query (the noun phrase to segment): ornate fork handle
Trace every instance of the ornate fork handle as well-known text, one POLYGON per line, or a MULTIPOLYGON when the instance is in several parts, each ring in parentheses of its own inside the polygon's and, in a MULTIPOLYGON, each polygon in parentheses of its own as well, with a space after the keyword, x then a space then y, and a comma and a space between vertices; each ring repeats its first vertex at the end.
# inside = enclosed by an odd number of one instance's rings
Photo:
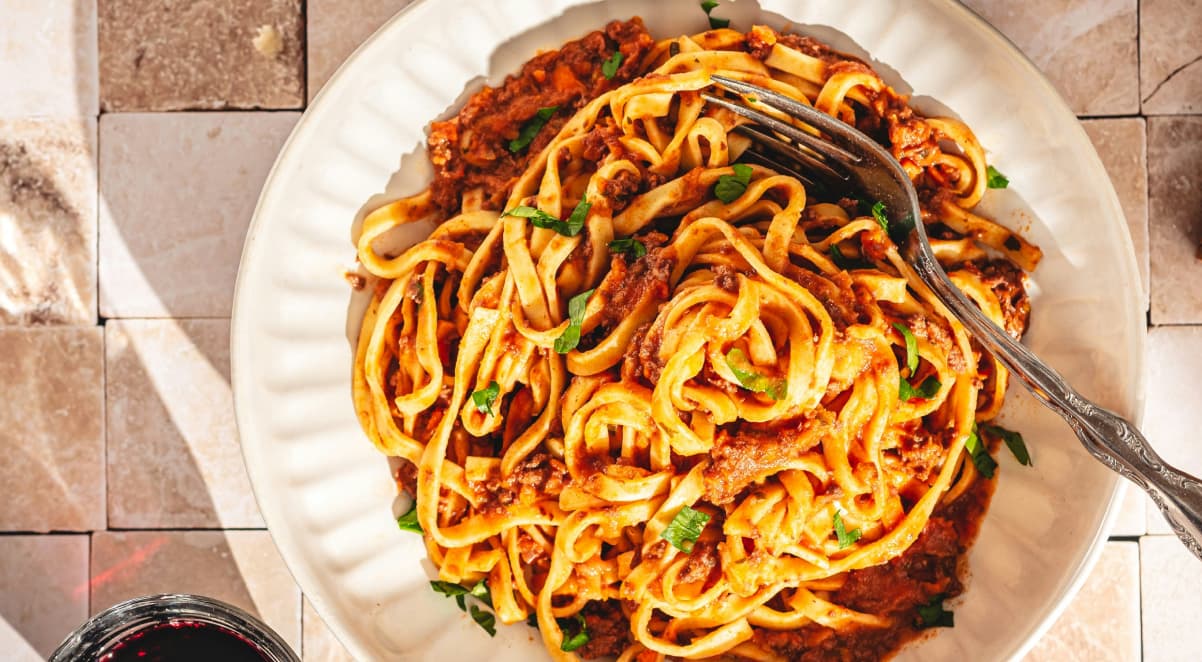
POLYGON ((795 164, 836 188, 851 185, 886 204, 891 223, 912 222, 910 236, 899 244, 907 261, 922 279, 983 346, 1020 377, 1034 395, 1068 422, 1089 452, 1113 470, 1143 488, 1156 503, 1180 539, 1195 556, 1202 560, 1202 481, 1165 463, 1152 449, 1140 432, 1125 419, 1092 403, 1070 387, 1060 375, 1021 344, 996 326, 952 284, 933 254, 921 219, 921 209, 912 181, 894 158, 872 139, 852 127, 809 106, 767 89, 716 74, 712 80, 726 90, 737 92, 819 129, 826 137, 815 136, 757 110, 707 94, 702 97, 794 142, 790 145, 764 134, 753 132, 749 136, 779 153, 791 153, 795 164), (838 165, 841 172, 830 169, 831 164, 838 165))
POLYGON ((1090 453, 1113 470, 1142 488, 1157 505, 1180 540, 1197 558, 1202 559, 1202 481, 1164 462, 1138 430, 1127 420, 1095 404, 1075 391, 1059 374, 1024 346, 1002 331, 979 311, 948 279, 925 242, 914 242, 920 245, 911 262, 921 277, 983 346, 1023 380, 1029 391, 1066 420, 1090 453))

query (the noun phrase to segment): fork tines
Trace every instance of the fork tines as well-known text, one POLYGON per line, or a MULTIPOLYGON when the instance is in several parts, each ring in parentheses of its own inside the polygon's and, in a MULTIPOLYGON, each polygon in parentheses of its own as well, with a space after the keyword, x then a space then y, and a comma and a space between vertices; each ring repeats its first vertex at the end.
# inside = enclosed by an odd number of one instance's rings
MULTIPOLYGON (((859 163, 861 158, 824 138, 810 133, 789 123, 743 104, 709 94, 702 94, 705 100, 752 121, 756 126, 740 126, 737 130, 774 155, 792 162, 832 184, 846 186, 850 179, 844 171, 846 166, 859 163)), ((711 79, 722 88, 739 94, 750 103, 761 104, 797 119, 828 135, 841 136, 846 129, 840 121, 807 105, 768 89, 729 78, 715 75, 711 79)), ((761 152, 756 152, 754 159, 772 167, 788 168, 777 159, 761 152)))

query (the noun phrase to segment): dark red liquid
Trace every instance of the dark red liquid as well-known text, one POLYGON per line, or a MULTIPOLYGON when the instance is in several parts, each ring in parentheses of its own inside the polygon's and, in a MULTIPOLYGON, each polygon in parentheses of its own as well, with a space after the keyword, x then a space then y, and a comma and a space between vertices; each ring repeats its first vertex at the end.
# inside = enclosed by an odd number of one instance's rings
POLYGON ((173 621, 152 626, 129 635, 120 641, 100 658, 100 662, 266 662, 267 660, 257 647, 235 632, 218 626, 191 621, 173 621))

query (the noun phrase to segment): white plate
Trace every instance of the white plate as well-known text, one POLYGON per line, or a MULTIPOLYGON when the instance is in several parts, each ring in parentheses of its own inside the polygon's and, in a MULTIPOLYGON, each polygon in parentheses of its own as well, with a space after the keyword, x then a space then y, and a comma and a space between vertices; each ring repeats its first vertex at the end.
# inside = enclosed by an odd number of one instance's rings
MULTIPOLYGON (((655 37, 702 31, 706 22, 696 0, 506 0, 422 1, 402 12, 352 55, 299 122, 268 178, 248 236, 240 270, 232 330, 233 386, 245 458, 264 518, 298 583, 345 646, 360 659, 525 660, 543 657, 536 633, 523 625, 501 628, 494 640, 425 584, 429 568, 419 537, 398 531, 391 510, 395 490, 384 460, 361 434, 350 399, 351 348, 346 336, 350 293, 342 274, 354 258, 349 229, 366 202, 419 191, 431 175, 423 150, 425 125, 459 105, 485 81, 498 82, 541 48, 550 48, 613 20, 641 14, 655 37)), ((745 29, 755 22, 796 29, 871 58, 884 78, 900 90, 913 90, 918 107, 931 111, 938 101, 967 121, 1011 183, 1009 191, 988 193, 984 209, 1041 245, 1046 255, 1035 276, 1034 314, 1026 342, 1089 396, 1133 418, 1142 410, 1144 316, 1131 244, 1115 194, 1084 132, 1050 85, 1012 46, 967 10, 949 0, 766 0, 725 2, 714 13, 745 29)), ((1085 453, 1066 426, 1015 387, 1005 417, 1027 438, 1036 466, 1024 469, 1003 453, 998 491, 970 559, 971 581, 956 609, 956 627, 904 651, 899 660, 1003 660, 1021 656, 1053 621, 1096 559, 1119 494, 1119 481, 1085 453)))

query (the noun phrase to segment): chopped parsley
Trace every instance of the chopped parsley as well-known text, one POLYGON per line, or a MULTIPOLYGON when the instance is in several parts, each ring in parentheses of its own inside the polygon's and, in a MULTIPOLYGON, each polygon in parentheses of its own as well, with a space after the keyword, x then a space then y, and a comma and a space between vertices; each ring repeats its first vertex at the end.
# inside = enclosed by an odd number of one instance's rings
POLYGON ((666 540, 680 551, 691 553, 694 545, 699 538, 705 526, 711 518, 708 514, 695 510, 688 506, 683 506, 660 535, 661 538, 666 540))
POLYGON ((561 645, 561 650, 567 652, 572 652, 587 644, 590 640, 590 636, 587 629, 587 624, 582 614, 578 612, 573 619, 557 619, 557 622, 563 631, 564 636, 561 645), (570 636, 568 634, 568 626, 573 624, 574 622, 577 626, 576 632, 570 636))
POLYGON ((998 426, 986 424, 982 427, 985 431, 1002 439, 1005 444, 1009 449, 1019 463, 1026 466, 1032 466, 1032 461, 1024 440, 1021 434, 998 426))
POLYGON ((493 379, 486 388, 478 390, 472 393, 471 397, 474 405, 479 412, 491 415, 494 413, 492 407, 496 400, 499 394, 499 384, 493 379))
POLYGON ((707 15, 711 29, 717 29, 729 27, 730 23, 729 19, 713 17, 711 14, 712 10, 717 7, 719 3, 715 0, 705 0, 699 4, 707 15))
POLYGON ((527 625, 536 629, 539 629, 539 624, 538 620, 537 613, 531 613, 526 620, 527 625))
POLYGON ((725 357, 727 365, 743 388, 758 393, 764 393, 774 400, 783 400, 787 393, 787 382, 783 379, 773 379, 754 371, 750 369, 750 363, 745 353, 740 348, 732 348, 727 353, 725 357))
POLYGON ((888 233, 893 242, 899 245, 903 244, 909 235, 915 228, 915 220, 912 214, 907 214, 904 218, 899 221, 892 224, 892 230, 888 233))
MULTIPOLYGON (((574 236, 580 233, 584 226, 587 219, 588 213, 591 208, 591 203, 587 199, 582 197, 573 210, 566 222, 568 233, 567 231, 566 236, 574 236)), ((565 234, 557 229, 556 231, 565 234)))
POLYGON ((926 605, 919 606, 917 610, 919 619, 916 625, 919 629, 923 629, 935 627, 954 627, 954 614, 950 611, 944 610, 943 603, 946 597, 943 593, 933 597, 931 602, 926 605))
POLYGON ((849 532, 846 529, 840 511, 835 511, 833 518, 834 528, 838 542, 839 549, 844 549, 850 546, 859 540, 862 535, 861 529, 857 528, 849 532))
POLYGON ((609 241, 608 248, 612 253, 624 254, 636 259, 647 254, 646 246, 640 241, 630 237, 609 241))
POLYGON ((887 233, 889 229, 889 224, 888 219, 886 216, 886 207, 884 203, 880 201, 876 201, 870 208, 871 214, 885 232, 887 233))
POLYGON ((615 51, 612 56, 602 63, 602 73, 607 80, 612 80, 617 73, 624 58, 623 54, 619 51, 615 51))
POLYGON ((848 271, 855 269, 869 269, 873 266, 866 261, 852 259, 845 256, 837 244, 832 243, 829 249, 830 256, 835 265, 841 269, 848 271))
POLYGON ((906 356, 906 366, 912 376, 917 369, 919 362, 919 356, 917 346, 916 338, 908 327, 900 323, 895 322, 891 325, 904 337, 906 356))
POLYGON ((490 635, 490 637, 494 637, 496 633, 496 620, 494 614, 479 607, 474 604, 470 606, 470 614, 474 621, 490 635))
POLYGON ((424 532, 418 520, 416 501, 415 499, 409 510, 397 518, 397 523, 400 530, 421 534, 425 533, 424 532))
POLYGON ((571 298, 568 303, 569 325, 556 340, 554 344, 554 350, 560 354, 565 354, 576 348, 580 340, 581 328, 588 300, 595 290, 590 289, 571 298))
POLYGON ((481 626, 491 636, 496 636, 495 615, 474 604, 466 605, 466 597, 473 597, 487 605, 492 606, 491 596, 487 584, 487 580, 482 580, 470 588, 461 585, 443 581, 430 581, 431 588, 436 592, 455 599, 456 604, 462 611, 469 612, 475 622, 481 626))
POLYGON ((994 167, 991 165, 987 167, 986 174, 987 178, 986 183, 988 188, 995 189, 1004 189, 1008 187, 1009 182, 1008 178, 994 167))
POLYGON ((933 376, 927 378, 917 387, 912 386, 907 379, 902 378, 899 383, 899 397, 904 403, 916 398, 921 399, 929 399, 938 393, 941 388, 941 383, 933 376))
POLYGON ((987 479, 993 478, 997 467, 997 463, 989 453, 987 448, 980 438, 977 432, 977 427, 975 422, 965 445, 965 449, 969 454, 979 473, 987 479))
POLYGON ((558 106, 552 106, 539 109, 536 114, 521 127, 518 137, 511 140, 508 145, 509 152, 516 153, 528 147, 534 138, 542 128, 558 109, 558 106))
POLYGON ((570 237, 578 235, 584 226, 591 203, 582 199, 576 206, 566 222, 536 208, 523 205, 503 212, 502 216, 513 216, 527 219, 536 227, 552 230, 562 235, 570 237))
POLYGON ((720 175, 714 189, 714 195, 724 203, 730 203, 739 198, 748 187, 752 173, 752 168, 745 164, 734 164, 730 167, 734 170, 732 175, 720 175))

